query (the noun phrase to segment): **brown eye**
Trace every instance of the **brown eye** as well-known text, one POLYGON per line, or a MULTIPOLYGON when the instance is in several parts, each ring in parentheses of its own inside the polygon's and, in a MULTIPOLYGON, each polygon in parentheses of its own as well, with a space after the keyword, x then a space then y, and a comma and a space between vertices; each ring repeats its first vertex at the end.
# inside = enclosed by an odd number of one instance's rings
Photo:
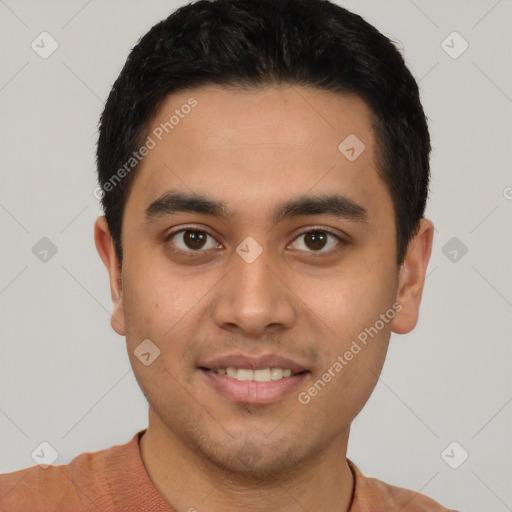
POLYGON ((194 229, 182 229, 170 234, 165 240, 175 246, 177 251, 187 253, 204 252, 208 249, 214 248, 218 246, 217 242, 207 232, 194 229))
POLYGON ((325 233, 319 232, 311 232, 306 234, 305 235, 305 244, 310 248, 314 250, 320 250, 324 248, 327 242, 327 237, 325 233))
POLYGON ((201 249, 205 243, 206 237, 204 233, 197 231, 186 230, 183 234, 183 240, 185 245, 190 248, 196 250, 201 249))
POLYGON ((301 234, 296 240, 300 240, 303 239, 302 243, 298 244, 295 248, 299 250, 303 250, 307 252, 326 253, 330 253, 334 247, 342 245, 342 238, 327 230, 313 230, 301 234))

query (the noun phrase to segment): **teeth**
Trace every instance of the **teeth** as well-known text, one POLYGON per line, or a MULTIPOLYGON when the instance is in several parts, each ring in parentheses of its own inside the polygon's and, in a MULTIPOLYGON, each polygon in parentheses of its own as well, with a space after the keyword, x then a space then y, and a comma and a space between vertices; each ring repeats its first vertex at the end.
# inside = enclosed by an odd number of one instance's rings
POLYGON ((211 370, 221 375, 226 375, 229 377, 242 381, 269 382, 273 380, 278 380, 295 375, 290 369, 272 368, 259 369, 255 370, 249 369, 238 369, 231 367, 225 369, 211 370))
POLYGON ((271 370, 268 368, 264 369, 262 369, 254 370, 253 375, 253 377, 254 381, 259 382, 269 382, 271 379, 271 370))
POLYGON ((236 378, 240 381, 249 381, 254 380, 254 371, 250 369, 238 369, 236 378))
POLYGON ((233 378, 237 378, 238 370, 231 367, 228 367, 226 370, 226 372, 228 376, 233 378))
POLYGON ((271 379, 274 380, 278 380, 282 378, 283 376, 283 370, 279 368, 273 368, 271 371, 271 379))

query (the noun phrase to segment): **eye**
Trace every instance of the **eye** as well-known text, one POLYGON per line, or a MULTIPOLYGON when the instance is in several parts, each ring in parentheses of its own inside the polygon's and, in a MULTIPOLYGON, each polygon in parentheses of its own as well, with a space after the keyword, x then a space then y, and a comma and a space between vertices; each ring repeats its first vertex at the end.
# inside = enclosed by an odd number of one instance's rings
MULTIPOLYGON (((334 247, 343 245, 343 241, 339 236, 328 230, 324 229, 315 229, 303 233, 295 239, 298 240, 305 239, 299 245, 298 249, 308 252, 319 253, 325 253, 336 252, 331 249, 334 247), (329 243, 329 238, 333 239, 329 243)), ((338 247, 339 250, 342 247, 338 247)))
POLYGON ((170 241, 176 252, 187 253, 193 254, 195 252, 204 252, 209 249, 215 248, 220 246, 211 235, 204 231, 188 227, 171 233, 166 237, 166 241, 170 241), (210 238, 210 243, 208 240, 210 238))
MULTIPOLYGON (((221 248, 221 244, 216 241, 208 232, 191 227, 186 227, 167 235, 165 241, 170 243, 171 250, 178 253, 194 256, 198 253, 205 252, 210 249, 221 248)), ((341 237, 326 229, 314 229, 303 233, 298 236, 291 245, 304 238, 295 248, 301 251, 309 252, 315 255, 314 253, 330 253, 340 249, 344 242, 341 237), (338 246, 338 249, 332 249, 338 246)))

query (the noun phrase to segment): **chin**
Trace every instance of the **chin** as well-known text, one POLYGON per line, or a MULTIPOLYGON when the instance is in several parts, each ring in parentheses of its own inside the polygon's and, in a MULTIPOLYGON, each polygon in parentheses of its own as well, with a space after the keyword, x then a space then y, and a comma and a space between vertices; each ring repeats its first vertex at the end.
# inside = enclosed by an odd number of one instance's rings
POLYGON ((222 471, 228 473, 239 480, 246 478, 252 481, 256 479, 261 482, 275 482, 277 477, 282 477, 291 473, 305 460, 303 447, 285 445, 284 440, 276 440, 270 445, 258 439, 238 441, 234 438, 221 446, 207 442, 204 446, 199 447, 202 457, 222 471))

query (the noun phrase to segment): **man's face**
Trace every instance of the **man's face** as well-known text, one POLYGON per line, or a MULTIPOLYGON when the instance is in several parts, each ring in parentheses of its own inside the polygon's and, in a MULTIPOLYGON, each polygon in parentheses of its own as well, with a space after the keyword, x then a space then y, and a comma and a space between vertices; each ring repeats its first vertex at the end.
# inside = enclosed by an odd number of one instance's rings
POLYGON ((141 388, 167 434, 217 466, 247 474, 279 473, 317 456, 334 443, 346 443, 350 424, 370 396, 383 365, 393 321, 375 323, 391 309, 397 298, 396 235, 392 199, 378 173, 371 113, 363 101, 353 96, 295 87, 243 91, 210 87, 181 92, 168 97, 146 132, 157 143, 140 165, 124 210, 123 225, 122 306, 117 314, 118 332, 126 335, 130 361, 141 388), (166 194, 176 192, 222 202, 229 213, 227 218, 153 204, 166 194), (276 219, 275 210, 285 203, 330 195, 344 196, 349 207, 295 211, 276 219), (160 356, 146 367, 133 352, 147 338, 160 349, 160 356), (281 378, 278 369, 270 382, 238 381, 245 378, 267 379, 269 373, 248 371, 275 367, 301 374, 281 378), (181 108, 179 122, 158 140, 159 126, 167 121, 181 108), (331 379, 311 392, 307 391, 331 368, 331 379), (369 327, 374 329, 364 345, 357 337, 369 327), (221 373, 227 366, 247 370, 228 376, 221 373), (198 101, 196 107, 181 109, 192 98, 198 101), (344 354, 349 350, 354 356, 348 361, 344 354), (342 369, 334 364, 343 357, 342 369))

